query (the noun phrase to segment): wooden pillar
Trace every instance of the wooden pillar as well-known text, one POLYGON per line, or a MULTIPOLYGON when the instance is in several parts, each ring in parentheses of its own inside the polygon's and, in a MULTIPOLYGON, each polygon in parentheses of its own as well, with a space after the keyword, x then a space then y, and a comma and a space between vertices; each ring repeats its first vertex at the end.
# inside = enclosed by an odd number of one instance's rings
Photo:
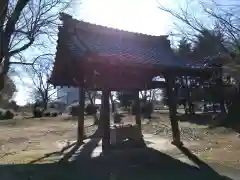
POLYGON ((109 99, 110 91, 106 89, 105 88, 102 92, 102 109, 101 114, 102 112, 101 118, 101 122, 103 125, 103 132, 102 145, 102 149, 103 153, 109 150, 110 146, 110 108, 109 99))
POLYGON ((222 79, 223 78, 219 78, 217 81, 216 85, 217 87, 219 101, 221 113, 226 113, 225 104, 224 95, 224 91, 222 79))
POLYGON ((140 104, 139 95, 139 91, 135 91, 134 94, 134 104, 136 109, 134 110, 136 110, 135 114, 136 112, 135 117, 135 121, 140 131, 141 129, 141 115, 140 104))
POLYGON ((174 89, 175 85, 175 77, 171 74, 167 74, 165 77, 166 82, 167 86, 167 94, 168 98, 169 112, 171 124, 172 132, 173 139, 172 144, 177 146, 181 146, 184 144, 181 141, 180 136, 180 132, 177 117, 177 97, 174 89))
POLYGON ((220 69, 219 72, 219 76, 217 82, 217 88, 219 88, 219 93, 220 97, 219 101, 220 105, 221 113, 226 113, 225 104, 224 89, 223 78, 223 74, 222 65, 220 65, 219 68, 220 69))
POLYGON ((85 92, 84 88, 79 88, 79 104, 78 119, 77 134, 77 143, 81 144, 82 142, 83 144, 84 136, 84 116, 85 100, 85 92))

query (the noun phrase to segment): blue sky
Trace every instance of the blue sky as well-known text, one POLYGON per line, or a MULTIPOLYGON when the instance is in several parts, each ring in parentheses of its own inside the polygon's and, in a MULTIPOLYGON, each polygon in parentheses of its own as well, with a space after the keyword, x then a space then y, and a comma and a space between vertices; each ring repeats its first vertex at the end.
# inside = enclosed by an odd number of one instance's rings
MULTIPOLYGON (((77 0, 75 0, 73 15, 76 19, 78 19, 97 24, 116 28, 135 32, 139 32, 147 34, 158 35, 163 35, 167 34, 171 32, 173 28, 173 18, 166 13, 159 10, 157 0, 83 0, 83 4, 79 4, 77 0)), ((13 78, 17 84, 18 91, 15 98, 18 104, 22 105, 26 103, 30 99, 31 87, 31 79, 21 73, 21 81, 18 76, 13 78), (25 83, 21 82, 24 81, 25 83)), ((177 4, 176 0, 158 0, 162 5, 173 8, 183 4, 184 0, 180 0, 177 4)))

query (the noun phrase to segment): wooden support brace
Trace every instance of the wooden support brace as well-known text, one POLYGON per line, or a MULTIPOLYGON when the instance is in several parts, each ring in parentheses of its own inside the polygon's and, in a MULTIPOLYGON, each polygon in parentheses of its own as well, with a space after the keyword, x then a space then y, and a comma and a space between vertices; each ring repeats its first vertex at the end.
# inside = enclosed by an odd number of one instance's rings
POLYGON ((180 133, 177 117, 177 97, 175 91, 175 77, 173 75, 169 74, 168 73, 165 77, 165 78, 167 85, 167 92, 168 100, 169 112, 171 124, 173 139, 172 144, 176 146, 181 146, 184 144, 181 142, 180 133))
POLYGON ((109 99, 110 91, 106 89, 105 88, 102 92, 102 109, 101 113, 102 113, 100 121, 101 121, 103 129, 103 134, 102 145, 102 149, 103 153, 107 152, 109 150, 110 146, 110 108, 109 99))
POLYGON ((82 142, 83 144, 84 136, 84 115, 85 99, 85 90, 83 88, 79 88, 79 105, 78 120, 77 135, 77 143, 81 144, 82 142))

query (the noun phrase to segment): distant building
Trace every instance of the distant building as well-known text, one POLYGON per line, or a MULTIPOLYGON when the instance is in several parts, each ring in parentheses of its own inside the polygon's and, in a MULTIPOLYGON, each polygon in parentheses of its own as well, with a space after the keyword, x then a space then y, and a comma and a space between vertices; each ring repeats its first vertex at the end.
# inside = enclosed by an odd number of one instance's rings
POLYGON ((59 89, 57 93, 57 98, 59 102, 63 102, 67 106, 79 100, 79 88, 68 87, 64 87, 60 88, 59 86, 59 89))
MULTIPOLYGON (((74 104, 78 104, 79 96, 79 90, 78 88, 66 87, 60 88, 60 86, 57 95, 57 102, 59 102, 64 103, 66 107, 67 107, 74 104)), ((94 104, 100 108, 101 102, 101 95, 97 95, 97 96, 94 103, 96 103, 94 104)), ((114 102, 116 107, 120 106, 119 105, 119 101, 115 99, 117 98, 115 97, 113 97, 114 102)), ((87 96, 86 98, 85 100, 85 104, 89 104, 91 103, 87 96)), ((108 102, 111 104, 111 101, 108 102)))

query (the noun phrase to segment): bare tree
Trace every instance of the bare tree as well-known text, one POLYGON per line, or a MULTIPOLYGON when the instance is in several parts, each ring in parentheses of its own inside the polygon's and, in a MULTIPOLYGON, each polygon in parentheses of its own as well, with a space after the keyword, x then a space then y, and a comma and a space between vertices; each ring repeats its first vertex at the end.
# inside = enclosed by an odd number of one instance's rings
MULTIPOLYGON (((96 106, 95 102, 96 98, 100 95, 100 92, 98 91, 86 91, 86 95, 87 97, 90 101, 92 108, 95 108, 96 106)), ((94 121, 94 125, 97 125, 99 121, 99 120, 96 113, 93 114, 94 121)))
POLYGON ((178 34, 184 36, 188 40, 195 43, 196 38, 199 34, 206 33, 206 30, 210 30, 209 32, 216 29, 223 34, 225 39, 224 43, 219 44, 227 51, 233 47, 231 46, 240 47, 240 42, 239 44, 240 36, 240 17, 239 19, 240 2, 236 1, 228 2, 225 5, 224 2, 220 3, 220 1, 214 0, 198 0, 192 1, 186 0, 185 4, 189 4, 184 7, 180 7, 177 9, 173 9, 165 7, 159 3, 159 8, 175 17, 177 21, 174 23, 178 32, 173 35, 178 34), (196 13, 196 8, 191 7, 192 2, 198 5, 198 9, 199 13, 196 13))
POLYGON ((140 91, 141 98, 147 100, 149 100, 151 102, 157 99, 157 96, 160 96, 160 89, 152 89, 150 90, 140 91))
POLYGON ((97 97, 100 93, 97 91, 86 91, 86 95, 89 100, 91 104, 91 105, 95 106, 95 101, 97 97))
POLYGON ((50 77, 51 70, 53 65, 53 61, 54 57, 53 54, 43 54, 39 56, 38 56, 33 60, 34 62, 35 63, 31 66, 24 67, 29 77, 31 78, 33 86, 30 88, 32 88, 32 92, 35 100, 38 100, 43 103, 43 108, 46 109, 49 102, 50 101, 56 99, 56 93, 57 93, 59 89, 56 89, 55 87, 48 83, 48 81, 50 77))
POLYGON ((109 96, 111 104, 111 109, 113 114, 114 113, 116 112, 116 108, 114 98, 113 100, 114 94, 114 92, 111 92, 109 96))
MULTIPOLYGON (((180 10, 175 10, 164 7, 160 4, 160 9, 174 16, 180 22, 180 26, 184 27, 184 31, 189 32, 189 28, 193 32, 192 34, 188 33, 184 33, 190 41, 200 34, 203 34, 203 30, 215 30, 212 28, 216 27, 222 33, 225 40, 221 45, 232 57, 224 57, 219 56, 218 58, 223 64, 223 69, 228 68, 230 73, 234 73, 239 82, 239 63, 240 51, 240 17, 239 19, 240 1, 222 1, 222 2, 215 0, 208 1, 206 0, 199 0, 198 3, 200 5, 201 13, 207 18, 197 18, 195 13, 190 11, 189 7, 183 8, 178 9, 180 10), (225 63, 230 63, 231 66, 224 64, 225 63), (204 21, 208 21, 208 24, 204 23, 204 21)), ((240 91, 239 92, 240 83, 238 83, 238 90, 237 92, 231 100, 231 102, 228 108, 228 112, 227 116, 221 116, 225 118, 220 118, 221 123, 229 125, 231 124, 238 123, 240 115, 239 113, 240 91)))
POLYGON ((239 16, 240 4, 239 2, 234 3, 230 3, 227 7, 226 5, 217 3, 217 1, 211 0, 211 3, 204 2, 200 2, 200 4, 204 12, 215 21, 218 26, 218 27, 228 40, 229 41, 227 42, 236 47, 240 47, 240 41, 239 43, 240 37, 240 20, 239 16), (213 8, 209 8, 209 6, 211 7, 213 8))
POLYGON ((199 18, 197 18, 196 14, 192 9, 190 0, 186 0, 185 4, 188 4, 184 7, 179 7, 176 9, 169 8, 164 6, 159 2, 161 1, 158 2, 159 6, 159 9, 168 13, 173 16, 176 20, 175 22, 174 20, 175 32, 173 33, 170 35, 184 37, 191 42, 195 42, 195 39, 196 33, 201 33, 203 29, 208 29, 203 20, 199 18))
MULTIPOLYGON (((185 4, 187 4, 183 7, 178 7, 177 9, 173 9, 166 7, 164 7, 159 1, 159 9, 166 12, 173 16, 176 20, 177 21, 174 21, 175 28, 175 32, 170 34, 170 35, 183 37, 188 41, 192 43, 196 43, 199 34, 203 34, 207 32, 210 33, 215 30, 221 31, 220 30, 219 21, 212 16, 211 17, 209 13, 206 13, 206 10, 211 9, 215 9, 213 8, 212 7, 212 3, 211 6, 208 2, 208 7, 206 8, 207 5, 200 1, 196 0, 192 1, 188 0, 186 0, 185 4), (196 8, 190 4, 197 4, 198 8, 198 13, 196 13, 196 8)), ((221 47, 226 49, 225 44, 220 43, 221 47)))
POLYGON ((58 13, 67 9, 71 4, 71 0, 36 0, 38 1, 30 0, 9 0, 6 7, 2 9, 1 20, 1 36, 0 61, 1 65, 0 74, 0 90, 4 89, 3 88, 4 83, 4 77, 7 73, 11 64, 25 64, 32 65, 32 62, 26 61, 28 62, 11 62, 12 58, 18 59, 22 52, 32 46, 40 48, 46 47, 53 43, 57 33, 58 19, 58 13))

